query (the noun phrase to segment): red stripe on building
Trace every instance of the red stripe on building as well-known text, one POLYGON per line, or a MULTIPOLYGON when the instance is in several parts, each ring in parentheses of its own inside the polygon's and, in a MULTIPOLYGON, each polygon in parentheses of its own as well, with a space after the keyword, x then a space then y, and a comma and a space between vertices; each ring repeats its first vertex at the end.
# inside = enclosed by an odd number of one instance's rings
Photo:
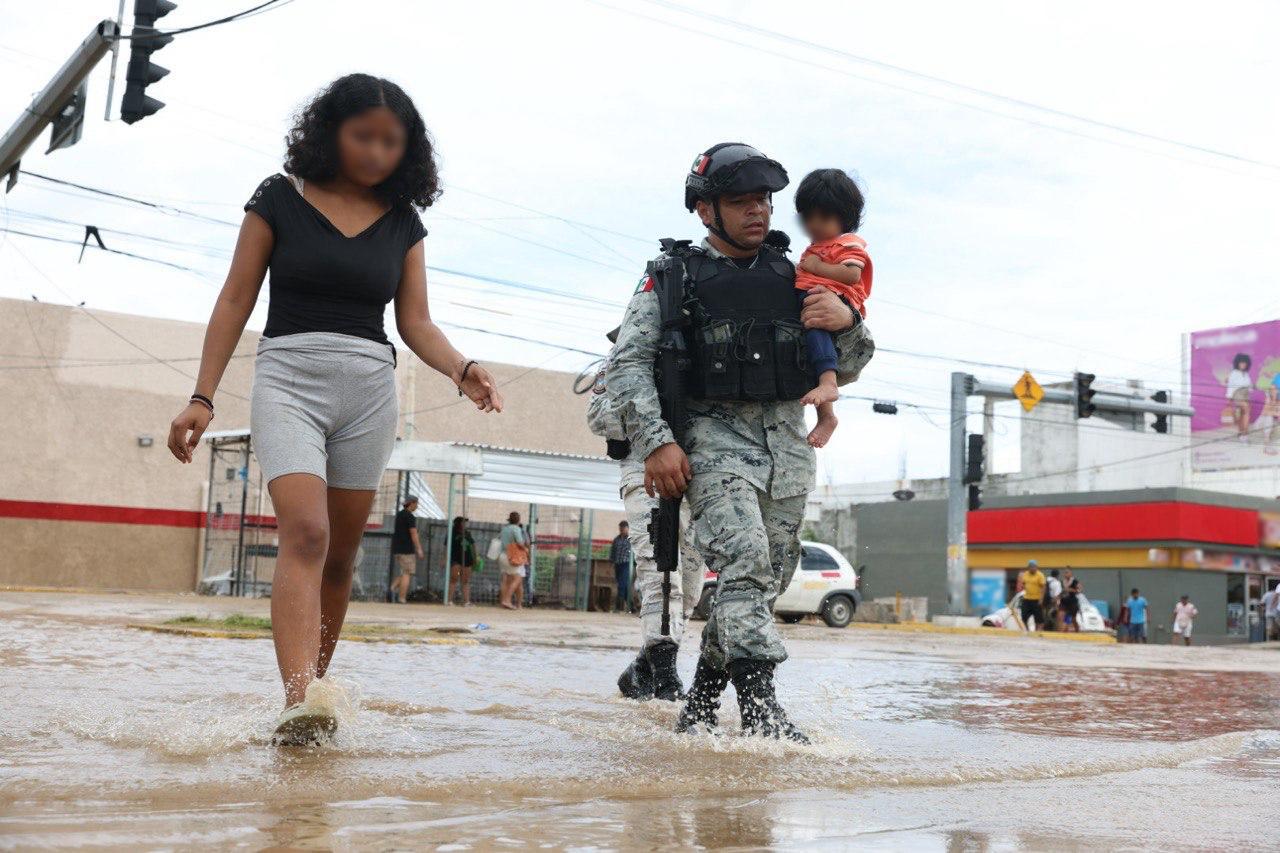
POLYGON ((67 503, 0 499, 0 517, 48 520, 184 527, 199 527, 203 525, 204 513, 198 511, 67 503))
POLYGON ((988 509, 968 513, 968 544, 991 544, 1144 541, 1184 541, 1255 547, 1260 543, 1258 513, 1253 510, 1180 502, 1155 502, 1151 503, 988 509))

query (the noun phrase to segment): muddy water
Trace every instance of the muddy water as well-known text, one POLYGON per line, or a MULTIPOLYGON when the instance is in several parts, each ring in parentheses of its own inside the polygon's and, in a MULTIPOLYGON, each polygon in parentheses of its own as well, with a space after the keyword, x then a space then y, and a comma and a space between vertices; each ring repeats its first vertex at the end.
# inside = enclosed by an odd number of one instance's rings
MULTIPOLYGON (((812 748, 673 734, 674 706, 618 700, 612 681, 629 656, 621 651, 521 647, 343 644, 335 676, 351 704, 334 745, 319 750, 279 751, 266 743, 279 689, 269 642, 184 638, 43 616, 15 614, 0 621, 0 847, 70 845, 160 848, 301 847, 360 849, 539 847, 612 848, 838 848, 966 850, 1263 846, 1280 843, 1275 824, 1280 798, 1280 675, 1099 669, 1078 677, 1070 670, 956 663, 918 654, 892 654, 804 642, 780 672, 780 690, 797 720, 816 737, 812 748)), ((723 716, 736 729, 731 698, 723 716)))

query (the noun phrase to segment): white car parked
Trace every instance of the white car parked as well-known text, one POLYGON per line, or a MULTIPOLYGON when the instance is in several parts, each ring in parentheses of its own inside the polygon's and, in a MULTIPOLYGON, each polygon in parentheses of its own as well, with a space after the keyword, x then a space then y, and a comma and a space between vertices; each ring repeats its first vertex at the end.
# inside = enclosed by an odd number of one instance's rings
MULTIPOLYGON (((856 572, 843 555, 829 545, 803 540, 800 562, 787 589, 779 597, 775 606, 775 614, 786 623, 797 623, 808 614, 819 614, 829 627, 843 628, 849 624, 861 600, 856 572)), ((693 613, 696 618, 707 619, 718 576, 711 572, 707 572, 701 598, 693 613)))

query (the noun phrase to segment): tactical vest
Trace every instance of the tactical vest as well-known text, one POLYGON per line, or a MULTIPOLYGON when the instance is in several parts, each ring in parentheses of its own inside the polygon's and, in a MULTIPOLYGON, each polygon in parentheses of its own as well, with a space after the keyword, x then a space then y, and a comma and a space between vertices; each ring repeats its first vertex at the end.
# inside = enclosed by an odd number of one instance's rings
POLYGON ((800 300, 795 289, 793 265, 782 254, 763 247, 753 268, 743 270, 730 261, 695 251, 687 255, 686 307, 690 315, 688 342, 692 364, 687 377, 688 394, 695 399, 760 402, 798 399, 814 386, 814 378, 809 366, 800 317, 800 300))

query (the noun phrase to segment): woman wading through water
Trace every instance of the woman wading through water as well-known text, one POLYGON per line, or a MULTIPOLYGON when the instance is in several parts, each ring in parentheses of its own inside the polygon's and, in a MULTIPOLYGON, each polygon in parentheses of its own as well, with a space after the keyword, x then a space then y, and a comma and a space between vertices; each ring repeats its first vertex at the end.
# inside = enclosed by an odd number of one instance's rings
POLYGON ((426 232, 415 210, 430 206, 441 192, 432 144, 420 114, 409 97, 393 82, 355 73, 336 80, 303 109, 288 136, 284 172, 264 179, 248 200, 230 270, 207 327, 199 373, 190 403, 172 422, 168 448, 187 464, 213 416, 215 391, 257 299, 267 269, 271 269, 268 320, 258 347, 251 403, 251 429, 255 450, 278 519, 279 547, 271 604, 274 643, 285 692, 285 709, 276 724, 275 743, 311 743, 333 733, 338 721, 322 690, 308 689, 328 668, 347 610, 356 552, 396 436, 398 416, 394 350, 383 329, 384 307, 394 299, 397 332, 411 351, 454 383, 483 412, 501 411, 502 400, 488 371, 456 351, 429 316, 423 242, 426 232))

